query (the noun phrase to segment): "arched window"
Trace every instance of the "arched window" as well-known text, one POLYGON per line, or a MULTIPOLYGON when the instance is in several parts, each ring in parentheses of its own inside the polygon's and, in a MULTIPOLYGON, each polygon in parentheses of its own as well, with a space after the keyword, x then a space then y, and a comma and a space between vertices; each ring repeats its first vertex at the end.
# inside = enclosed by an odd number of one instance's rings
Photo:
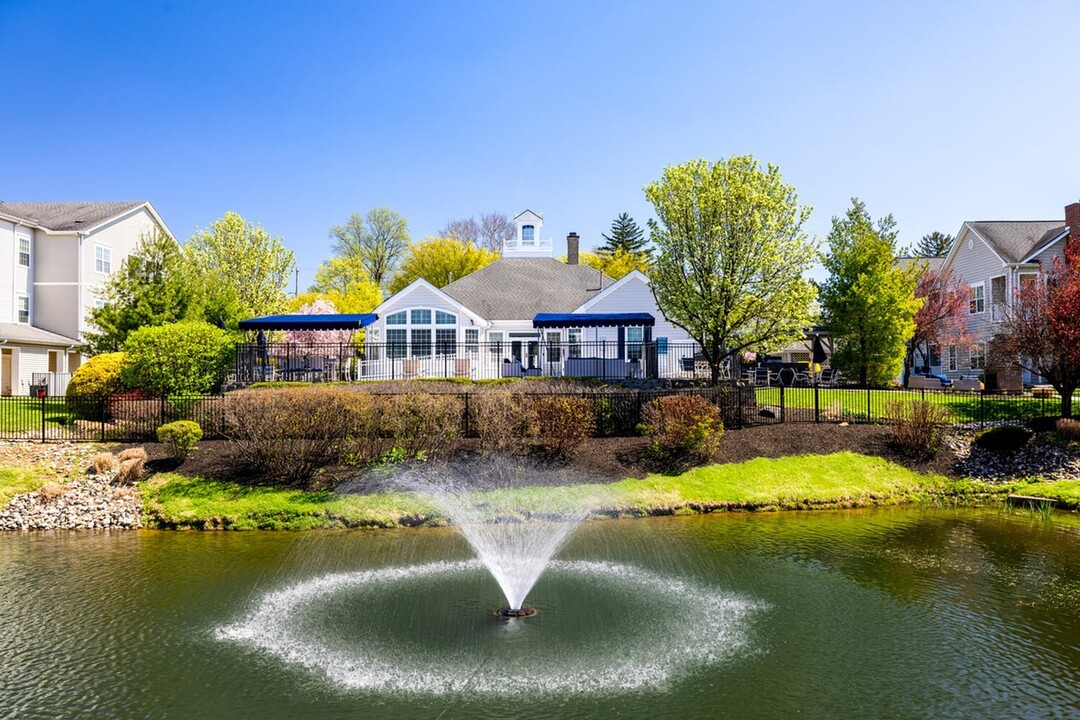
POLYGON ((438 355, 452 355, 456 354, 457 336, 457 318, 455 314, 436 309, 421 307, 415 307, 388 315, 385 321, 387 326, 398 326, 386 328, 387 357, 393 359, 408 357, 419 358, 430 358, 433 352, 438 355))
POLYGON ((533 225, 522 225, 522 245, 530 245, 534 244, 535 229, 533 225))

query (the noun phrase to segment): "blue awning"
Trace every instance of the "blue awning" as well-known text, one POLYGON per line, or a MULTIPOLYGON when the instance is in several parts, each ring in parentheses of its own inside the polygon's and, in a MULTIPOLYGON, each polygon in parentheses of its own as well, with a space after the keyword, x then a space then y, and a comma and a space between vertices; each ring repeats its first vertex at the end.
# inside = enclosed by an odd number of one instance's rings
POLYGON ((366 314, 296 314, 264 316, 240 321, 238 326, 242 330, 358 330, 374 323, 378 318, 377 314, 370 313, 366 314))
POLYGON ((648 313, 641 312, 637 313, 538 313, 533 320, 533 328, 618 327, 652 327, 655 323, 654 317, 648 313))

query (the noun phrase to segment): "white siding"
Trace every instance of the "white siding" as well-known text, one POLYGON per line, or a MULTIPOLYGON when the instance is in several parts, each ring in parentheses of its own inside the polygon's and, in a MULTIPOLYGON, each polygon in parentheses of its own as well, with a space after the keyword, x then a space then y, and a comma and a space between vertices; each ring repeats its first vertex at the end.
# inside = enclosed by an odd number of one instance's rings
MULTIPOLYGON (((48 371, 48 348, 35 346, 19 346, 17 356, 18 367, 17 374, 17 384, 13 384, 13 393, 19 395, 28 395, 33 373, 44 373, 48 371)), ((15 360, 13 358, 13 373, 15 360)))
POLYGON ((0 222, 0 322, 14 322, 14 267, 13 248, 15 244, 16 227, 13 223, 0 222))
MULTIPOLYGON (((625 283, 608 291, 607 294, 591 302, 586 309, 578 309, 578 312, 598 313, 615 313, 648 312, 655 317, 655 325, 652 332, 653 339, 667 338, 669 343, 680 344, 693 342, 692 338, 682 329, 677 327, 665 318, 657 305, 647 281, 635 276, 626 279, 625 283)), ((612 328, 588 329, 584 338, 589 342, 595 339, 613 341, 617 341, 617 328, 612 328)))
POLYGON ((460 305, 422 285, 418 285, 408 292, 400 292, 390 298, 375 310, 380 318, 371 328, 370 337, 373 342, 380 343, 386 342, 386 318, 397 312, 414 308, 426 308, 434 311, 439 310, 454 314, 457 318, 457 342, 464 342, 463 329, 467 327, 479 328, 483 333, 483 328, 468 316, 460 305))
MULTIPOLYGON (((1008 273, 1008 269, 1002 260, 978 237, 965 226, 956 241, 957 247, 950 266, 964 284, 969 285, 980 282, 984 284, 984 312, 980 314, 968 314, 968 328, 974 339, 986 339, 996 334, 997 326, 991 319, 991 278, 1008 273)), ((1006 291, 1010 293, 1010 285, 1007 281, 1006 291)))
POLYGON ((40 231, 36 231, 32 263, 34 282, 67 282, 74 283, 78 281, 78 241, 76 235, 50 235, 40 231))
POLYGON ((77 313, 78 288, 73 285, 37 285, 35 291, 32 306, 35 326, 67 337, 78 338, 80 317, 77 313))

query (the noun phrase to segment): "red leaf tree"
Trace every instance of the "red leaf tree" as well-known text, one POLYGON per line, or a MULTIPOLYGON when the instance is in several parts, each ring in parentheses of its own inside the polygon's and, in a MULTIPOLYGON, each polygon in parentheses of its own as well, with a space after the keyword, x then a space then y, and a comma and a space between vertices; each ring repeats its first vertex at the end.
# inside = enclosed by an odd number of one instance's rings
POLYGON ((935 346, 941 347, 948 343, 958 345, 970 342, 967 324, 969 297, 969 289, 950 268, 933 269, 926 267, 920 277, 916 289, 916 297, 924 299, 924 303, 914 317, 915 331, 908 343, 907 373, 916 367, 916 354, 920 355, 923 367, 930 367, 930 349, 935 346))
POLYGON ((1061 411, 1062 417, 1071 417, 1072 396, 1080 384, 1080 241, 1071 238, 1066 244, 1064 258, 1055 258, 1051 268, 1040 279, 1027 283, 1020 288, 1011 307, 1007 310, 1001 337, 1004 349, 1014 357, 1019 366, 1043 377, 1058 391, 1062 398, 1061 411))

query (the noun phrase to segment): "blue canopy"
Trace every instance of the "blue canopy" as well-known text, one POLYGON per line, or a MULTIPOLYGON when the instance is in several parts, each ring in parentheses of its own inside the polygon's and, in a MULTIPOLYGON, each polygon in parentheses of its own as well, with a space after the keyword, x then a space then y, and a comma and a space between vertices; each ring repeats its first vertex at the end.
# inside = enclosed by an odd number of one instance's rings
POLYGON ((533 328, 610 327, 652 327, 655 323, 655 319, 651 314, 643 312, 635 313, 538 313, 533 320, 533 328))
POLYGON ((378 318, 377 314, 370 313, 366 314, 296 314, 264 316, 240 321, 238 326, 242 330, 358 330, 374 323, 378 318))

